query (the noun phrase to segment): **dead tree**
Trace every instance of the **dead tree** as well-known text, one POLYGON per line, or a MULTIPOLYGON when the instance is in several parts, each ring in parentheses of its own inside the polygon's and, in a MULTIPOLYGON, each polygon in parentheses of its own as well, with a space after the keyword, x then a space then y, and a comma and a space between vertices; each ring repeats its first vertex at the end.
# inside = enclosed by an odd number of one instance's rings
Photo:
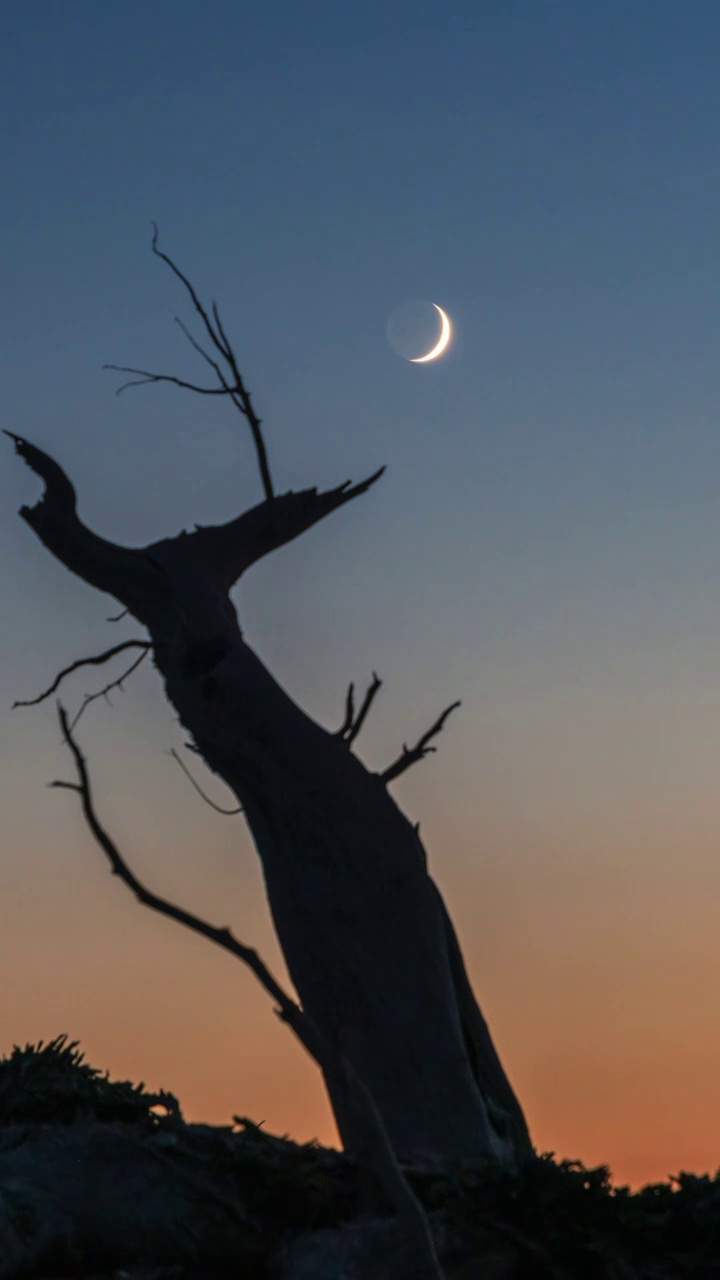
MULTIPOLYGON (((357 713, 351 687, 342 729, 330 733, 295 704, 244 639, 230 592, 249 567, 371 488, 383 472, 327 490, 275 493, 261 428, 215 304, 206 311, 189 281, 158 247, 156 228, 152 248, 183 283, 206 332, 210 353, 181 326, 218 381, 210 388, 167 375, 127 369, 142 382, 170 382, 202 394, 227 396, 250 426, 264 492, 263 501, 225 524, 194 529, 136 550, 115 544, 92 532, 78 516, 75 488, 59 463, 24 438, 12 435, 17 452, 44 482, 42 499, 19 513, 47 548, 63 565, 91 586, 114 597, 148 634, 132 646, 151 653, 169 700, 208 766, 226 782, 242 807, 260 857, 274 925, 304 1013, 371 1095, 398 1160, 488 1159, 514 1170, 534 1154, 523 1113, 505 1074, 469 982, 455 931, 439 891, 429 874, 418 831, 393 801, 388 784, 427 753, 451 709, 380 774, 369 771, 351 749, 379 685, 376 677, 357 713)), ((344 1072, 322 1069, 343 1146, 351 1153, 364 1150, 364 1112, 352 1104, 344 1072)))

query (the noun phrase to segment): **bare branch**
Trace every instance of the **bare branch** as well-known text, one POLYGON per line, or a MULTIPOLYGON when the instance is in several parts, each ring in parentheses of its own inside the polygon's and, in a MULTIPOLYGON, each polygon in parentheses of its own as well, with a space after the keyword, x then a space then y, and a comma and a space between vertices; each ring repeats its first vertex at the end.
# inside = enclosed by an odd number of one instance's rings
POLYGON ((213 314, 221 340, 218 346, 223 351, 232 371, 235 382, 232 397, 235 404, 248 421, 255 445, 266 497, 269 501, 274 493, 269 471, 266 451, 261 431, 261 421, 255 413, 250 394, 245 385, 239 369, 233 349, 226 335, 221 322, 217 304, 213 301, 212 306, 213 314))
POLYGON ((343 723, 338 731, 336 731, 336 736, 344 739, 354 723, 354 684, 352 681, 349 685, 346 697, 345 715, 343 723))
POLYGON ((153 223, 152 251, 165 262, 185 286, 213 344, 229 366, 234 379, 234 386, 230 387, 217 366, 216 371, 225 391, 230 393, 234 402, 249 424, 255 447, 266 499, 272 500, 274 493, 265 446, 261 430, 261 421, 255 413, 249 393, 239 370, 233 348, 224 330, 216 303, 212 302, 212 312, 215 323, 214 327, 194 288, 170 257, 158 249, 158 227, 153 223))
POLYGON ((368 688, 360 708, 345 737, 345 742, 349 745, 352 743, 359 733, 372 704, 382 684, 382 682, 377 675, 374 671, 372 682, 368 688))
POLYGON ((215 927, 191 913, 150 892, 132 872, 114 843, 101 825, 95 811, 86 760, 73 736, 65 708, 58 702, 58 714, 64 738, 73 755, 79 779, 78 783, 56 780, 49 786, 70 789, 79 793, 85 818, 92 833, 107 856, 113 874, 118 875, 142 904, 172 919, 207 938, 244 961, 252 970, 272 997, 277 1001, 284 1019, 290 1022, 293 1009, 302 1018, 301 1012, 272 976, 255 951, 239 942, 227 927, 215 927))
POLYGON ((172 376, 122 366, 108 365, 103 367, 138 375, 138 380, 126 383, 118 389, 117 395, 129 387, 159 382, 168 382, 203 395, 228 395, 249 424, 255 448, 266 500, 271 501, 274 495, 266 449, 261 429, 261 421, 255 413, 249 393, 239 370, 234 352, 222 325, 216 303, 212 303, 212 321, 188 278, 181 272, 172 259, 158 248, 158 225, 153 222, 152 252, 167 264, 186 289, 211 341, 212 345, 229 367, 232 380, 227 379, 219 365, 192 336, 180 320, 175 319, 193 347, 214 370, 221 385, 217 388, 204 388, 172 376))
POLYGON ((87 706, 97 699, 103 697, 110 703, 108 695, 112 689, 117 688, 124 692, 124 681, 136 670, 146 657, 150 647, 149 643, 146 648, 130 666, 117 678, 109 683, 102 689, 92 694, 86 695, 82 704, 71 724, 71 729, 76 726, 87 706))
POLYGON ((333 489, 319 492, 316 487, 277 496, 272 503, 265 501, 223 525, 202 528, 193 535, 201 548, 206 548, 220 574, 224 586, 229 590, 246 569, 270 552, 292 540, 334 511, 368 490, 384 473, 386 467, 382 467, 355 486, 349 480, 333 489))
MULTIPOLYGON (((14 442, 16 451, 23 459, 31 470, 35 472, 45 483, 47 492, 46 499, 51 501, 56 510, 65 514, 75 514, 77 499, 74 487, 62 468, 55 460, 21 436, 4 429, 4 433, 14 442)), ((22 508, 21 515, 28 509, 22 508)))
POLYGON ((36 446, 12 433, 6 433, 14 440, 16 450, 32 470, 45 481, 45 493, 33 507, 23 506, 19 513, 52 554, 83 581, 115 597, 133 616, 150 627, 159 605, 158 589, 165 590, 158 578, 159 559, 190 553, 202 557, 216 582, 228 591, 248 568, 264 556, 299 536, 313 525, 369 489, 385 471, 384 466, 354 486, 350 480, 323 492, 315 487, 298 492, 291 492, 263 501, 225 524, 199 528, 193 533, 140 548, 123 547, 98 536, 77 517, 75 489, 60 465, 36 446))
POLYGON ((65 709, 58 702, 58 715, 65 740, 73 755, 79 782, 55 781, 49 785, 76 791, 79 795, 84 815, 90 830, 108 858, 112 872, 120 877, 142 904, 181 924, 218 945, 246 963, 265 989, 278 1004, 277 1015, 289 1025, 305 1048, 326 1073, 341 1071, 365 1120, 367 1154, 371 1168, 407 1230, 408 1238, 417 1260, 414 1274, 418 1280, 443 1280, 428 1221, 421 1204, 410 1187, 392 1149, 384 1123, 370 1092, 354 1070, 341 1045, 333 1047, 307 1014, 286 993, 270 972, 255 950, 242 944, 227 927, 216 927, 190 912, 149 891, 130 869, 114 843, 99 822, 94 806, 86 760, 72 735, 65 709))
MULTIPOLYGON (((236 815, 244 811, 242 805, 229 809, 223 808, 206 795, 187 767, 182 759, 173 747, 168 753, 174 758, 196 791, 209 806, 219 813, 227 816, 236 815)), ((197 747, 192 749, 197 751, 197 747)))
POLYGON ((153 233, 151 247, 153 253, 164 261, 175 275, 183 284, 191 299, 204 325, 213 344, 227 360, 227 354, 214 330, 194 288, 188 279, 180 270, 171 258, 158 248, 159 229, 156 223, 152 220, 153 233))
POLYGON ((90 585, 111 595, 139 619, 144 619, 146 594, 157 592, 157 571, 148 560, 146 550, 124 547, 102 538, 87 527, 77 515, 77 502, 75 488, 58 462, 29 441, 10 432, 5 432, 14 442, 16 452, 44 483, 44 492, 34 506, 22 505, 19 514, 43 543, 60 562, 90 585))
MULTIPOLYGON (((149 642, 136 639, 131 639, 114 646, 101 654, 77 660, 61 671, 59 673, 49 688, 33 699, 14 701, 13 707, 37 705, 55 692, 64 678, 83 666, 92 665, 99 665, 107 661, 120 652, 132 648, 140 648, 144 651, 141 657, 129 670, 134 670, 151 646, 149 642)), ((124 679, 129 672, 119 679, 124 679)))
POLYGON ((409 748, 403 743, 403 751, 399 758, 380 775, 381 780, 386 784, 397 777, 412 765, 428 754, 436 751, 436 747, 427 745, 431 739, 441 731, 447 718, 453 710, 460 706, 462 702, 458 700, 447 707, 433 725, 418 741, 414 747, 409 748))

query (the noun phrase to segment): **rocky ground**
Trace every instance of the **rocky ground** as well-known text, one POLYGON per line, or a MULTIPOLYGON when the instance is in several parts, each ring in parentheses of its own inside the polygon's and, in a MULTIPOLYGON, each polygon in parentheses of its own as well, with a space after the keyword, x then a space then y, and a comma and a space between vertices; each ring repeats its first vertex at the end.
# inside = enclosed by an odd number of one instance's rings
MULTIPOLYGON (((176 1099, 169 1093, 150 1094, 141 1086, 111 1080, 83 1062, 76 1045, 59 1040, 19 1049, 0 1061, 0 1280, 295 1280, 415 1280, 406 1242, 369 1174, 339 1152, 275 1137, 239 1116, 227 1127, 185 1123, 176 1099)), ((720 1280, 720 1179, 688 1175, 635 1192, 611 1187, 608 1171, 540 1157, 519 1181, 500 1176, 480 1166, 407 1168, 406 1175, 426 1210, 446 1280, 720 1280)))

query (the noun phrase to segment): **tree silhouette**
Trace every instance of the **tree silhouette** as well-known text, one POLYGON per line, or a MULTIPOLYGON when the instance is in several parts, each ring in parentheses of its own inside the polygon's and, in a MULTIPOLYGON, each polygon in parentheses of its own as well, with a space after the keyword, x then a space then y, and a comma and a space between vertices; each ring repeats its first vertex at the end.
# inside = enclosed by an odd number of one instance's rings
MULTIPOLYGON (((246 816, 262 865, 273 921, 300 1004, 270 986, 282 1014, 320 1064, 343 1145, 348 1153, 392 1169, 400 1162, 469 1159, 517 1171, 534 1156, 526 1124, 469 983, 456 934, 439 890, 431 877, 417 827, 400 811, 388 784, 431 751, 454 702, 418 740, 378 774, 367 769, 352 749, 381 683, 375 675, 358 709, 350 685, 342 727, 331 733, 311 719, 286 693, 244 639, 230 592, 249 567, 375 485, 384 468, 356 484, 347 481, 331 489, 276 493, 260 424, 215 303, 206 309, 191 283, 159 246, 155 227, 151 248, 182 283, 205 330, 209 351, 177 320, 193 347, 214 374, 215 383, 208 387, 169 375, 121 367, 139 382, 168 382, 201 395, 223 396, 234 404, 250 428, 264 494, 263 501, 224 524, 202 527, 132 550, 91 532, 78 516, 75 488, 61 466, 37 446, 9 431, 17 452, 45 483, 41 501, 19 513, 53 556, 89 585, 114 597, 142 625, 147 635, 68 665, 35 703, 52 694, 69 671, 85 663, 99 664, 126 647, 140 651, 120 681, 150 652, 171 703, 191 737, 191 745, 229 786, 246 816)), ((109 840, 94 814, 85 764, 67 717, 61 709, 63 730, 78 769, 78 789, 90 825, 107 853, 109 840)), ((402 1202, 402 1184, 395 1179, 396 1203, 402 1202)), ((137 880, 134 891, 147 902, 137 880)))

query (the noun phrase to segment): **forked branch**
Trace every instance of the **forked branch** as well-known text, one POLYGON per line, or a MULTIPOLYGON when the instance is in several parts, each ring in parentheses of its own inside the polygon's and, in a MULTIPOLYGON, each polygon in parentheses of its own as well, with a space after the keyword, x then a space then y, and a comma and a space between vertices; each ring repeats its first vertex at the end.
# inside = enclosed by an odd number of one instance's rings
POLYGON ((403 751, 396 761, 380 775, 382 782, 388 783, 428 754, 436 751, 437 747, 428 745, 432 738, 441 732, 446 720, 452 711, 462 704, 459 699, 445 709, 428 731, 417 742, 414 747, 409 748, 403 743, 403 751))
POLYGON ((354 722, 355 715, 354 698, 354 684, 352 681, 349 685, 346 697, 345 715, 342 725, 335 735, 344 740, 354 722))
POLYGON ((384 466, 356 484, 348 480, 330 490, 310 489, 278 495, 272 502, 263 501, 223 525, 198 527, 191 533, 142 548, 127 548, 108 541, 87 528, 77 515, 75 489, 60 464, 26 439, 7 431, 23 461, 45 482, 45 492, 33 507, 23 506, 19 513, 54 556, 87 583, 121 601, 127 611, 149 626, 149 619, 158 613, 158 561, 170 549, 172 558, 182 553, 203 559, 208 570, 228 592, 245 571, 265 555, 295 539, 319 521, 368 491, 384 473, 384 466))
POLYGON ((379 1183, 406 1229, 416 1262, 413 1274, 416 1280, 444 1280, 425 1212, 408 1183, 393 1151, 382 1119, 370 1092, 355 1072, 340 1043, 334 1047, 296 1002, 289 997, 270 972, 255 950, 241 943, 227 927, 217 927, 148 890, 132 871, 98 819, 94 806, 86 760, 73 736, 65 709, 58 702, 58 714, 64 738, 73 755, 79 781, 75 783, 57 780, 49 785, 78 792, 87 824, 110 862, 112 873, 119 876, 141 903, 212 941, 244 962, 276 1002, 278 1016, 288 1024, 305 1048, 327 1075, 338 1072, 344 1076, 356 1107, 363 1117, 368 1161, 379 1183))
POLYGON ((212 369, 219 383, 218 387, 203 387, 171 375, 155 373, 137 368, 107 364, 105 368, 137 375, 137 379, 124 383, 118 390, 118 395, 128 387, 150 383, 167 382, 203 395, 215 395, 228 396, 248 423, 254 443, 265 496, 268 501, 273 499, 274 493, 260 420, 255 412, 250 395, 240 372, 235 354, 223 327, 215 300, 211 305, 212 318, 201 302, 192 284, 169 256, 158 248, 158 226, 153 222, 152 252, 167 264, 186 289, 207 333, 208 337, 220 360, 215 360, 197 341, 176 316, 176 321, 190 343, 212 369), (223 372, 222 361, 227 367, 227 372, 223 372))
POLYGON ((362 703, 356 715, 355 713, 354 702, 354 683, 349 685, 346 701, 345 717, 342 725, 337 734, 347 745, 351 744, 358 735, 370 709, 374 699, 382 684, 377 674, 373 671, 373 679, 366 692, 362 703))

